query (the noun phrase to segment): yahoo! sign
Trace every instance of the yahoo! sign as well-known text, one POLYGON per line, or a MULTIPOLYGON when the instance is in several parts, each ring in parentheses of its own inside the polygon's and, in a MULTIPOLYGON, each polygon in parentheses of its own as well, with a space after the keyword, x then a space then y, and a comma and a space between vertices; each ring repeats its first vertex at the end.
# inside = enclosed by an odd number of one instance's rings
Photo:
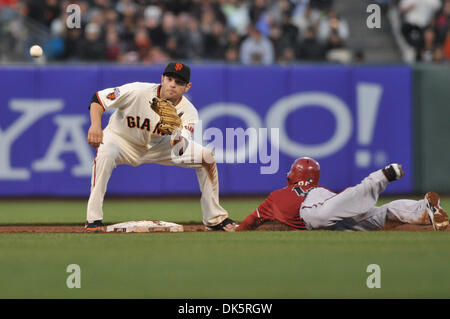
MULTIPOLYGON (((391 162, 402 162, 407 168, 411 166, 410 116, 410 70, 405 67, 380 68, 312 67, 288 69, 279 67, 259 68, 231 68, 221 67, 192 67, 193 85, 188 97, 198 109, 200 120, 195 130, 194 139, 214 151, 216 160, 219 164, 221 193, 251 193, 268 192, 284 182, 286 172, 294 159, 301 156, 310 156, 319 160, 323 171, 322 180, 326 186, 337 190, 356 183, 367 174, 391 162)), ((86 133, 89 126, 88 105, 92 94, 98 90, 136 81, 157 82, 161 70, 157 69, 103 68, 51 68, 42 70, 14 68, 0 70, 3 76, 0 81, 5 90, 0 93, 1 112, 0 127, 0 195, 42 194, 87 195, 94 151, 86 142, 86 133), (39 88, 24 92, 18 89, 24 85, 39 88)), ((189 193, 198 191, 195 178, 186 168, 181 170, 154 165, 145 165, 137 169, 126 167, 116 169, 108 189, 111 193, 133 194, 189 193), (140 183, 139 178, 147 173, 153 176, 167 175, 165 185, 140 183), (184 183, 176 182, 181 177, 184 183)), ((407 177, 394 191, 408 191, 412 186, 407 177)), ((104 115, 104 127, 108 121, 104 115)))

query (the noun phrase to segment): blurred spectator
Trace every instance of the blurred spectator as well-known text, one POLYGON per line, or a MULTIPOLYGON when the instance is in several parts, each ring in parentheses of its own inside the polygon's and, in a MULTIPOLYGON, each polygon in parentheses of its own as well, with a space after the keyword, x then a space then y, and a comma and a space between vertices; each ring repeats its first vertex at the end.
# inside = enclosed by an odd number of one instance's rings
POLYGON ((230 63, 238 63, 239 61, 239 53, 238 49, 231 47, 230 47, 226 49, 225 54, 225 62, 230 63))
POLYGON ((298 28, 291 23, 290 15, 284 14, 280 24, 274 24, 270 27, 269 38, 272 43, 274 48, 275 56, 282 58, 287 48, 292 48, 295 56, 295 48, 297 47, 298 39, 298 28))
POLYGON ((294 7, 292 3, 290 1, 286 0, 279 0, 281 1, 276 1, 269 7, 267 11, 267 15, 268 15, 270 20, 269 20, 271 24, 275 24, 279 25, 283 23, 285 16, 291 17, 294 7))
POLYGON ((342 48, 337 48, 339 49, 334 49, 329 51, 326 56, 326 57, 329 62, 342 63, 347 64, 352 62, 352 57, 351 53, 348 49, 342 48))
POLYGON ((280 56, 284 48, 284 44, 282 42, 282 33, 281 29, 277 24, 276 26, 275 24, 271 26, 269 33, 269 40, 271 41, 274 48, 274 52, 275 56, 280 56))
MULTIPOLYGON (((77 5, 78 4, 80 8, 81 24, 83 26, 87 25, 89 22, 88 17, 89 17, 88 13, 90 9, 89 4, 87 1, 82 1, 77 1, 77 5)), ((68 1, 64 3, 66 4, 61 7, 63 12, 65 11, 65 9, 70 2, 68 1)))
POLYGON ((298 29, 292 22, 291 16, 289 14, 285 13, 282 17, 281 24, 281 30, 283 37, 284 38, 289 42, 295 44, 297 40, 299 35, 299 31, 298 29))
POLYGON ((232 48, 237 50, 239 51, 240 46, 241 42, 241 38, 237 32, 233 30, 230 30, 227 36, 227 43, 228 48, 232 48))
POLYGON ((133 47, 132 51, 136 52, 140 60, 142 60, 148 54, 152 44, 150 39, 145 29, 141 28, 136 31, 134 38, 133 47))
POLYGON ((332 7, 334 0, 310 0, 311 4, 311 6, 320 10, 325 11, 329 10, 332 7))
POLYGON ((98 61, 105 60, 106 56, 105 57, 106 49, 105 45, 101 37, 101 31, 99 26, 93 23, 91 23, 86 26, 85 31, 85 38, 80 41, 80 45, 79 50, 80 56, 83 60, 90 61, 98 61))
MULTIPOLYGON (((186 16, 186 21, 185 23, 186 27, 180 30, 180 37, 181 43, 185 53, 185 57, 190 60, 199 60, 202 58, 204 45, 204 39, 203 35, 200 30, 198 21, 194 18, 190 16, 186 16)), ((183 24, 178 23, 182 26, 183 24)))
POLYGON ((80 60, 81 58, 80 46, 83 40, 83 36, 82 31, 83 30, 76 28, 72 29, 68 29, 65 36, 64 41, 65 52, 64 55, 66 59, 71 60, 80 60))
POLYGON ((349 35, 349 29, 348 25, 346 21, 340 18, 334 10, 329 10, 327 17, 321 20, 318 28, 317 33, 318 39, 323 43, 327 43, 333 35, 335 41, 337 36, 341 41, 345 41, 349 35))
POLYGON ((306 34, 307 30, 312 27, 315 29, 317 29, 320 19, 321 15, 319 10, 313 8, 313 7, 309 5, 303 10, 295 10, 293 16, 293 22, 297 27, 301 34, 306 34))
POLYGON ((331 30, 331 34, 327 42, 325 47, 326 53, 326 59, 331 62, 346 63, 350 63, 352 59, 352 56, 349 50, 346 48, 344 43, 341 38, 337 29, 331 30))
POLYGON ((434 24, 436 31, 437 42, 440 43, 444 43, 446 37, 447 31, 450 26, 450 0, 445 0, 442 8, 437 14, 434 20, 434 24))
POLYGON ((294 49, 290 47, 286 47, 282 52, 280 57, 277 61, 281 64, 290 64, 294 62, 296 58, 294 49))
POLYGON ((237 32, 233 31, 230 31, 227 36, 227 46, 225 52, 225 62, 230 63, 238 63, 239 61, 240 36, 239 36, 237 32))
POLYGON ((310 0, 298 0, 296 1, 295 1, 293 10, 292 15, 292 16, 299 15, 303 14, 309 6, 310 0))
POLYGON ((134 12, 136 9, 136 5, 134 1, 132 0, 120 0, 122 1, 118 1, 115 7, 115 9, 118 13, 122 15, 126 15, 128 11, 129 12, 134 12))
POLYGON ((235 31, 241 35, 245 34, 250 20, 248 6, 244 1, 240 0, 229 0, 231 1, 226 1, 222 4, 221 9, 223 13, 226 17, 228 26, 235 31))
POLYGON ((441 46, 437 46, 439 47, 436 47, 433 53, 433 62, 439 62, 437 63, 443 62, 445 61, 445 57, 444 55, 443 48, 441 46))
POLYGON ((45 8, 45 4, 41 1, 25 0, 24 3, 24 7, 23 9, 27 17, 43 25, 45 24, 44 14, 45 8))
POLYGON ((240 61, 244 64, 248 65, 253 64, 272 64, 274 61, 274 49, 272 44, 270 40, 265 37, 251 24, 248 29, 248 36, 242 43, 240 51, 240 61))
POLYGON ((184 58, 183 51, 180 45, 179 45, 177 37, 174 34, 167 39, 165 46, 165 50, 168 55, 171 59, 182 59, 184 58))
POLYGON ((226 48, 227 42, 225 31, 225 29, 221 22, 215 21, 212 25, 210 32, 206 33, 204 37, 204 59, 223 60, 224 58, 224 53, 226 48))
POLYGON ((170 37, 171 38, 176 38, 177 25, 177 21, 176 17, 173 13, 169 12, 165 12, 163 15, 161 24, 162 28, 162 35, 163 43, 167 43, 170 37))
POLYGON ((109 0, 94 0, 94 5, 99 8, 102 9, 106 10, 106 9, 110 8, 111 4, 111 1, 109 0))
POLYGON ((311 61, 316 61, 323 60, 325 56, 325 48, 317 40, 315 36, 315 31, 314 27, 310 27, 306 32, 305 36, 302 42, 301 42, 297 51, 297 58, 302 61, 302 60, 311 61))
POLYGON ((328 51, 335 49, 338 49, 344 47, 344 44, 337 30, 333 30, 330 35, 327 41, 325 46, 325 50, 328 51))
POLYGON ((434 60, 435 40, 436 36, 435 35, 434 29, 430 27, 428 27, 424 32, 424 43, 422 47, 418 52, 418 56, 416 60, 426 62, 431 62, 434 60))
POLYGON ((262 15, 267 9, 267 5, 266 0, 253 0, 251 4, 249 11, 250 20, 251 24, 256 24, 260 19, 262 15))
POLYGON ((184 12, 188 12, 191 10, 192 6, 192 1, 188 0, 165 0, 164 2, 166 9, 166 10, 170 11, 174 13, 174 15, 177 15, 184 12))
POLYGON ((446 35, 446 38, 443 45, 443 56, 448 60, 450 60, 450 28, 449 28, 446 35))
POLYGON ((200 26, 202 33, 207 34, 212 32, 212 26, 214 21, 216 20, 215 17, 213 10, 205 10, 202 14, 200 20, 200 26))
POLYGON ((354 62, 357 63, 363 63, 365 60, 365 56, 364 51, 360 50, 356 50, 354 58, 354 62))
POLYGON ((7 6, 8 6, 12 7, 16 5, 19 0, 0 0, 0 8, 7 6))
POLYGON ((143 62, 148 64, 152 63, 157 64, 164 64, 168 62, 169 60, 169 56, 160 48, 156 46, 156 47, 151 48, 151 49, 148 55, 144 58, 143 62))
POLYGON ((150 38, 155 45, 159 46, 163 45, 165 41, 165 37, 166 37, 161 24, 161 19, 162 13, 158 7, 154 6, 149 6, 145 11, 144 15, 145 19, 145 26, 147 29, 150 38))
POLYGON ((111 61, 115 61, 118 59, 121 52, 121 48, 119 38, 118 32, 114 30, 111 31, 107 33, 106 44, 106 56, 107 60, 111 61))
POLYGON ((399 8, 403 18, 402 32, 407 42, 418 50, 423 44, 423 31, 429 24, 433 16, 440 7, 441 5, 441 0, 401 0, 399 4, 399 8))
POLYGON ((122 9, 118 12, 122 12, 122 17, 119 32, 121 41, 125 42, 124 43, 125 49, 127 51, 134 49, 133 48, 134 35, 137 27, 135 21, 135 11, 134 6, 130 4, 126 5, 124 4, 122 9))

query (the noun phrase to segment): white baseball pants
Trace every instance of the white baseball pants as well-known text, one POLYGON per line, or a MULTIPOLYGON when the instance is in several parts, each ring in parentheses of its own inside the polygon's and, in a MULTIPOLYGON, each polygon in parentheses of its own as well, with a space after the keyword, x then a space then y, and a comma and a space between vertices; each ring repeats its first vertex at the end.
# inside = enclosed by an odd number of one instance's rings
POLYGON ((147 149, 133 144, 107 128, 104 131, 103 141, 98 150, 94 163, 91 182, 91 191, 87 208, 87 221, 92 222, 96 220, 103 220, 103 202, 109 180, 113 170, 117 165, 126 164, 134 166, 138 166, 145 163, 154 163, 164 165, 173 165, 195 169, 201 192, 201 207, 203 215, 203 223, 207 226, 212 226, 218 224, 228 217, 228 213, 219 203, 219 191, 217 167, 215 161, 211 161, 212 153, 201 145, 189 140, 189 145, 182 156, 173 156, 170 144, 170 136, 164 137, 158 144, 154 145, 147 149))
POLYGON ((300 212, 301 216, 305 222, 308 229, 349 230, 359 230, 366 231, 379 229, 383 227, 386 220, 394 220, 412 224, 421 224, 423 219, 423 215, 426 209, 424 200, 397 200, 384 205, 380 207, 376 207, 376 203, 381 192, 383 192, 388 183, 388 181, 381 170, 372 173, 359 184, 353 187, 348 188, 338 194, 332 192, 323 188, 315 188, 310 191, 302 205, 300 212))

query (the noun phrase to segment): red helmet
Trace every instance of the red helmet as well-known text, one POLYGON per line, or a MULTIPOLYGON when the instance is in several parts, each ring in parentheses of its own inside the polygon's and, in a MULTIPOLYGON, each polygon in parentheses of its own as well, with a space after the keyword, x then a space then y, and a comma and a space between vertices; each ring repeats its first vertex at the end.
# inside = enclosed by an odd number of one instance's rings
POLYGON ((320 177, 320 167, 319 163, 315 160, 311 158, 307 157, 303 157, 297 159, 292 165, 290 170, 287 175, 287 182, 288 186, 295 184, 302 181, 304 185, 312 185, 314 186, 318 184, 320 177))

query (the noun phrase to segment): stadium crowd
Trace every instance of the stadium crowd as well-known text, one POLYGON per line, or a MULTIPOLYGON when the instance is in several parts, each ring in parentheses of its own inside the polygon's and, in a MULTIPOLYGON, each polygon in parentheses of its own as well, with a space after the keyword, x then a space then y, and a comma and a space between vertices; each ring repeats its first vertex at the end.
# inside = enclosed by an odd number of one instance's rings
MULTIPOLYGON (((133 63, 163 63, 173 59, 182 59, 196 62, 223 61, 230 63, 257 64, 286 63, 298 61, 320 61, 333 60, 341 51, 352 54, 345 44, 350 35, 348 23, 333 8, 334 0, 79 0, 0 0, 0 18, 11 16, 2 8, 9 8, 19 15, 44 27, 49 36, 43 44, 48 59, 52 61, 77 61, 133 63), (71 18, 71 13, 66 10, 69 4, 77 4, 81 11, 81 28, 66 28, 66 21, 71 18)), ((430 62, 450 61, 450 0, 374 0, 386 10, 394 5, 400 13, 402 25, 401 32, 405 40, 415 51, 415 61, 430 62)), ((14 50, 17 40, 25 37, 20 23, 0 29, 2 40, 0 50, 14 50)), ((358 51, 353 60, 358 61, 358 51)), ((15 56, 21 49, 16 47, 15 56)))
POLYGON ((21 14, 48 28, 52 36, 45 45, 46 56, 53 61, 78 61, 136 63, 163 63, 172 59, 181 59, 193 61, 225 61, 229 63, 257 64, 288 63, 296 61, 325 61, 332 50, 345 49, 349 31, 347 23, 333 9, 333 0, 93 0, 71 1, 45 0, 26 0, 17 2, 21 14), (81 10, 81 28, 66 28, 66 22, 72 13, 65 12, 68 4, 77 4, 81 10))

